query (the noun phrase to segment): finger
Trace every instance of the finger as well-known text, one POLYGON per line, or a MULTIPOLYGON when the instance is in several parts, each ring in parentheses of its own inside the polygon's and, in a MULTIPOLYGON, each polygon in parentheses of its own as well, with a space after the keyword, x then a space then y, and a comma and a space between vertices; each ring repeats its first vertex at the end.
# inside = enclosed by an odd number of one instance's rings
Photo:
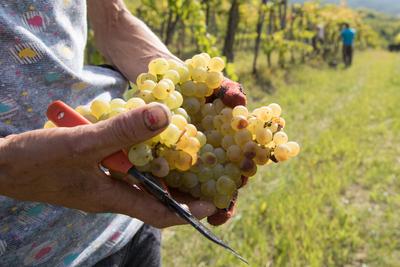
MULTIPOLYGON (((113 184, 112 190, 109 190, 102 195, 103 202, 107 211, 124 214, 138 219, 146 223, 154 226, 160 228, 176 225, 185 224, 186 222, 169 209, 162 203, 152 196, 147 193, 120 181, 111 181, 113 184)), ((202 201, 194 201, 187 204, 187 206, 194 216, 200 219, 204 218, 214 213, 215 213, 215 207, 210 203, 202 201)))
POLYGON ((153 103, 122 114, 111 119, 91 125, 85 126, 75 130, 73 137, 77 146, 83 146, 84 148, 79 150, 93 153, 94 148, 96 151, 96 157, 101 159, 125 147, 142 142, 149 139, 162 132, 169 124, 171 115, 169 110, 164 105, 157 103, 153 103))

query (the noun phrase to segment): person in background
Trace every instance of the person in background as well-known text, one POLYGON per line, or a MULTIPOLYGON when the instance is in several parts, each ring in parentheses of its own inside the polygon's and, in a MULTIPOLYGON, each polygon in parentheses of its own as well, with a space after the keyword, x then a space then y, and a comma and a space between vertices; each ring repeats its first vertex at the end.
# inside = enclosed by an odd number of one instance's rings
POLYGON ((344 27, 342 31, 341 32, 341 37, 343 45, 343 60, 346 67, 351 67, 353 58, 354 42, 356 34, 356 30, 352 28, 349 27, 351 26, 347 23, 343 23, 344 27))
MULTIPOLYGON (((109 177, 99 169, 98 163, 105 157, 125 147, 142 142, 158 134, 166 128, 170 120, 170 111, 162 104, 151 104, 128 112, 106 121, 72 128, 41 129, 45 121, 46 108, 53 100, 61 100, 73 107, 86 104, 100 95, 107 94, 111 97, 120 97, 128 85, 128 80, 135 81, 139 73, 146 72, 148 63, 155 58, 161 57, 178 60, 145 24, 130 13, 122 0, 0 0, 0 7, 0 266, 146 266, 151 267, 160 266, 160 230, 156 229, 185 223, 181 219, 150 195, 137 188, 109 177), (119 72, 106 68, 84 65, 84 53, 87 37, 87 16, 95 33, 96 43, 101 53, 119 72)), ((211 203, 186 198, 180 200, 200 219, 215 213, 215 208, 211 203)))

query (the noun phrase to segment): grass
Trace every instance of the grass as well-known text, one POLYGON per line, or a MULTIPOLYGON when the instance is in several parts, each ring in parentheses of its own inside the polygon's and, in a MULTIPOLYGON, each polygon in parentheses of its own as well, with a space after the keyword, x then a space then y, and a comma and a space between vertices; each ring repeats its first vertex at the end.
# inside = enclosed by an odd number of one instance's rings
MULTIPOLYGON (((265 166, 259 172, 241 192, 236 217, 225 225, 214 229, 215 233, 221 237, 250 261, 250 266, 363 266, 397 266, 400 261, 400 119, 400 56, 381 51, 366 51, 356 55, 355 65, 349 70, 305 67, 294 68, 289 75, 278 72, 269 73, 262 65, 261 77, 268 73, 277 89, 273 94, 266 94, 265 81, 252 79, 246 71, 250 69, 251 62, 244 57, 239 58, 241 68, 238 72, 248 92, 251 107, 278 101, 283 108, 289 137, 302 143, 302 151, 299 157, 283 164, 265 166)), ((241 266, 240 262, 231 255, 203 238, 188 226, 165 229, 163 233, 163 266, 241 266)))

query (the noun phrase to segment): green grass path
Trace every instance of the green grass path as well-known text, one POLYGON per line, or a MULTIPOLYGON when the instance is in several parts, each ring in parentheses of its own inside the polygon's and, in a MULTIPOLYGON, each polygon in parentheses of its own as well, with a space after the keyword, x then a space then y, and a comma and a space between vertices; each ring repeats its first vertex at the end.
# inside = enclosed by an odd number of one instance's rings
MULTIPOLYGON (((287 123, 286 131, 291 139, 297 140, 302 146, 301 156, 283 164, 264 167, 259 172, 241 192, 237 215, 230 223, 213 230, 249 260, 252 266, 364 266, 400 266, 400 61, 400 56, 380 51, 368 51, 356 55, 355 65, 350 70, 337 70, 302 67, 292 72, 288 83, 280 82, 276 93, 269 95, 263 93, 259 86, 245 79, 245 84, 250 96, 257 96, 251 100, 250 106, 279 102, 284 110, 283 115, 287 123)), ((166 229, 163 233, 163 266, 241 266, 240 262, 228 253, 213 245, 188 226, 166 229)), ((243 63, 243 69, 250 67, 243 63)))

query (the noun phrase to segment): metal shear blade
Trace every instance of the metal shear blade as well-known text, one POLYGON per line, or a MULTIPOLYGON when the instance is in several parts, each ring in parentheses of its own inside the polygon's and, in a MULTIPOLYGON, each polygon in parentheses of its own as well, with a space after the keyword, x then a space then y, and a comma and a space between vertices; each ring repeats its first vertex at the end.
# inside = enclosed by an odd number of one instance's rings
POLYGON ((159 200, 164 203, 180 217, 182 218, 195 228, 195 229, 208 239, 217 244, 228 250, 232 253, 238 258, 245 263, 248 264, 248 261, 241 256, 234 250, 214 234, 203 224, 187 210, 182 207, 176 200, 174 200, 166 190, 164 190, 157 180, 153 176, 149 175, 145 175, 140 172, 135 168, 131 168, 128 173, 134 177, 143 184, 143 186, 159 200))

